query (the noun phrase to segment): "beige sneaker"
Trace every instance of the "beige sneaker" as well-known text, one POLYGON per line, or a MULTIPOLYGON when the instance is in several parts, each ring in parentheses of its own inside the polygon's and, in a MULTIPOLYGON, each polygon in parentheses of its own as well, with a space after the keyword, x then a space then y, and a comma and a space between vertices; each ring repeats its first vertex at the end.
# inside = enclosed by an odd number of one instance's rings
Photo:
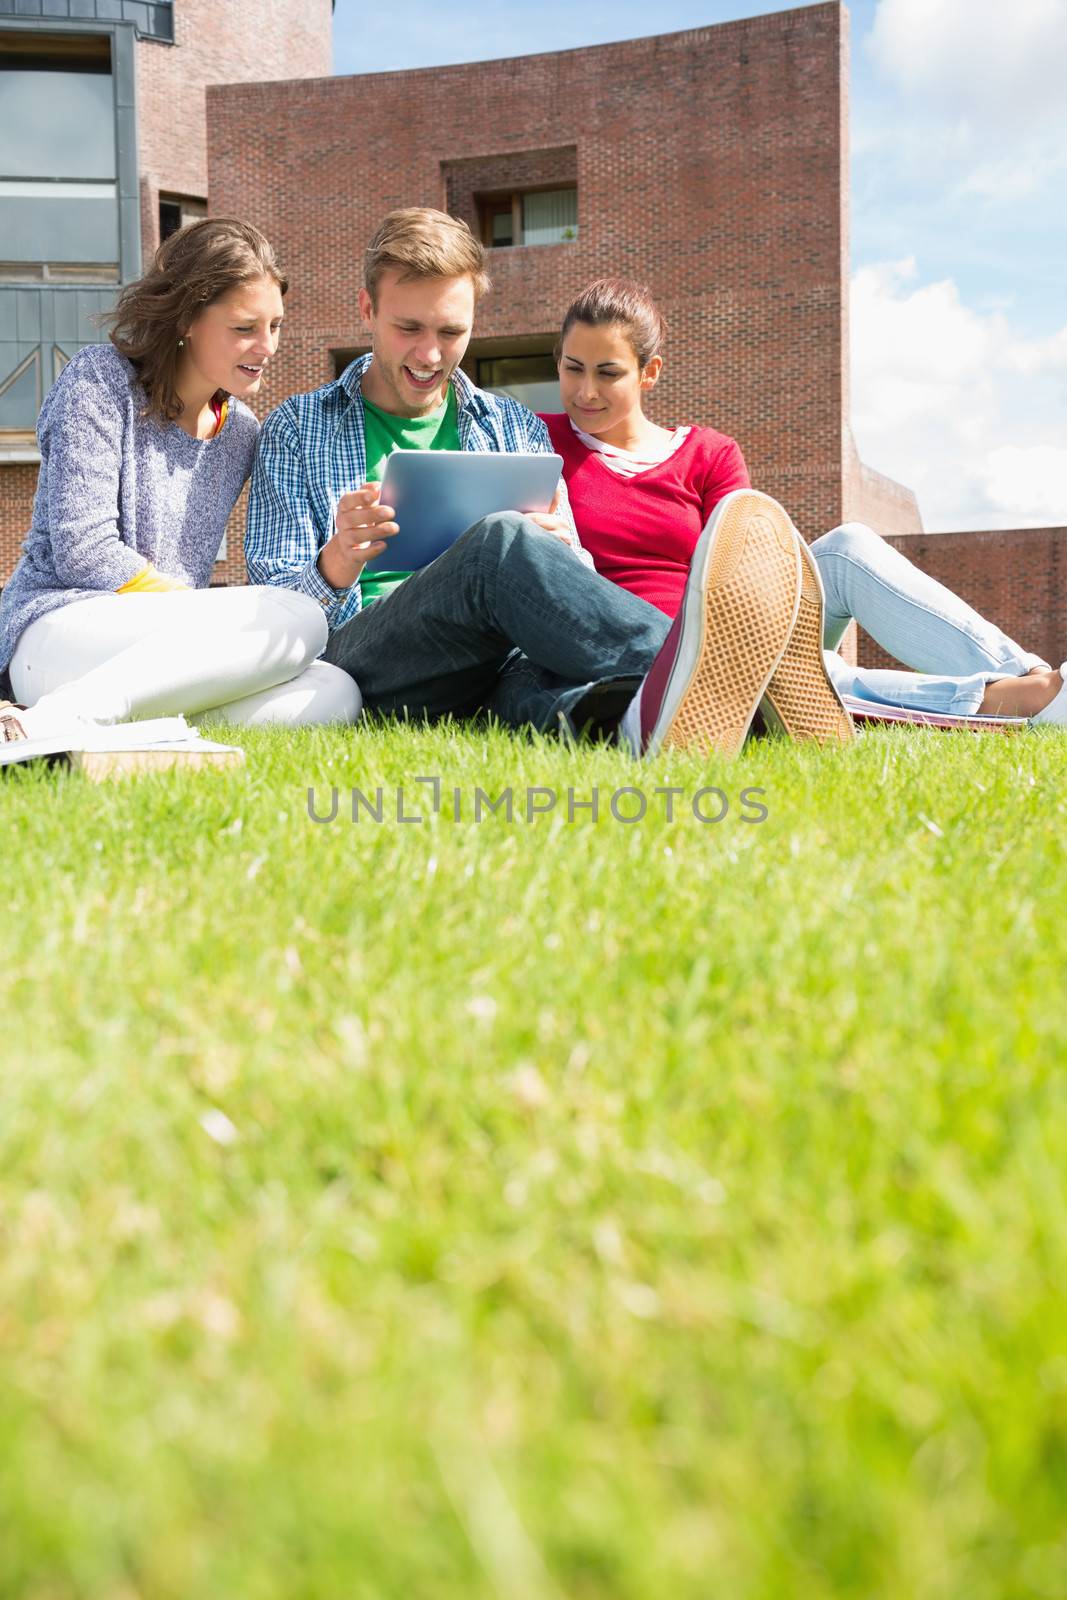
POLYGON ((734 755, 740 750, 756 710, 794 630, 801 583, 797 535, 784 509, 772 498, 753 490, 732 491, 717 505, 695 549, 678 615, 640 690, 640 734, 634 741, 636 755, 653 756, 666 747, 734 755))
POLYGON ((821 744, 844 743, 854 739, 854 723, 828 673, 823 652, 824 593, 817 565, 805 541, 794 531, 801 559, 801 592, 796 621, 787 646, 772 675, 759 708, 769 729, 784 732, 794 739, 813 739, 821 744))

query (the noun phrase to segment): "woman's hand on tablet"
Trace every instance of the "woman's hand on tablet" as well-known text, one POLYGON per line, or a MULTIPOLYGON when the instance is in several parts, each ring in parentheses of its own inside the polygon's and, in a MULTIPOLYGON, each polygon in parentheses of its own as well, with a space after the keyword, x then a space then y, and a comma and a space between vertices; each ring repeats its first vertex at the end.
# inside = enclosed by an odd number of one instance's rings
POLYGON ((381 485, 373 482, 341 496, 336 507, 334 534, 321 551, 318 560, 319 571, 334 589, 348 589, 356 582, 366 562, 379 555, 386 549, 387 541, 399 531, 393 507, 380 505, 381 485))

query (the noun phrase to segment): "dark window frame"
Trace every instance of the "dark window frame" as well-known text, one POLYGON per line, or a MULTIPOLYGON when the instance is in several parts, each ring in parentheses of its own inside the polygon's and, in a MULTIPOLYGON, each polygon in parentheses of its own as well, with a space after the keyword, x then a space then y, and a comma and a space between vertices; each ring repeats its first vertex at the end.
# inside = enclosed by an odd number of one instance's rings
MULTIPOLYGON (((476 191, 473 196, 478 218, 480 240, 487 249, 526 248, 523 236, 523 200, 526 195, 541 193, 572 192, 576 197, 577 210, 578 181, 562 182, 558 180, 526 185, 516 188, 476 191), (509 203, 512 211, 512 242, 508 245, 497 244, 492 237, 492 217, 503 212, 509 203)), ((551 246, 539 245, 528 248, 551 248, 551 246)))
POLYGON ((160 243, 182 227, 195 220, 200 220, 207 216, 207 202, 205 197, 188 195, 165 191, 158 194, 158 213, 157 217, 160 243))

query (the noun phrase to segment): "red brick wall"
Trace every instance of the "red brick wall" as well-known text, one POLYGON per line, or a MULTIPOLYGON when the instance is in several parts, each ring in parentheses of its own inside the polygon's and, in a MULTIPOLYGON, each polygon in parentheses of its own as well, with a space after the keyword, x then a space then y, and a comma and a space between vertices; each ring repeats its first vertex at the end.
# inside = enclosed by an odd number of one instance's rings
POLYGON ((213 132, 208 158, 212 209, 248 215, 267 231, 293 276, 284 341, 263 401, 267 405, 331 377, 330 350, 359 344, 356 304, 362 247, 385 211, 398 205, 443 205, 458 162, 507 178, 499 157, 517 155, 520 175, 534 152, 575 146, 580 237, 573 243, 491 252, 494 291, 479 311, 480 340, 554 335, 566 304, 583 282, 612 270, 646 278, 663 305, 671 330, 654 413, 658 419, 711 423, 740 438, 756 480, 784 501, 805 529, 825 530, 841 519, 845 273, 845 14, 835 2, 672 35, 514 60, 318 81, 208 88, 208 110, 213 132))
POLYGON ((146 260, 158 242, 158 196, 161 191, 207 198, 209 133, 205 105, 205 86, 246 80, 293 79, 327 76, 332 69, 331 0, 197 0, 181 0, 175 7, 175 43, 172 47, 145 40, 136 49, 139 155, 142 198, 142 237, 146 260))
POLYGON ((0 466, 0 586, 6 580, 17 561, 21 545, 30 527, 32 507, 39 469, 36 464, 16 463, 0 466))
MULTIPOLYGON (((1026 649, 1036 652, 1058 668, 1067 653, 1067 527, 910 535, 891 537, 890 542, 923 570, 954 591, 1026 649)), ((870 667, 895 664, 865 633, 860 633, 859 662, 870 667)))

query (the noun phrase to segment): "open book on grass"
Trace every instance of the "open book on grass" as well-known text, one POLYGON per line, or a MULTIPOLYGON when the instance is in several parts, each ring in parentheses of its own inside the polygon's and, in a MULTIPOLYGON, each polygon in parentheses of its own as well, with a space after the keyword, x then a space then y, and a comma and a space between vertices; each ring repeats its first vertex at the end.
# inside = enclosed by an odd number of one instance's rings
POLYGON ((880 704, 844 694, 843 702, 855 721, 860 725, 871 724, 905 723, 950 731, 959 730, 982 732, 1015 732, 1028 726, 1028 718, 1017 716, 956 715, 880 704))
POLYGON ((0 745, 0 768, 35 760, 65 759, 92 779, 128 773, 184 768, 241 766, 244 762, 244 750, 203 739, 182 715, 114 725, 72 724, 70 729, 49 737, 12 741, 0 745))

